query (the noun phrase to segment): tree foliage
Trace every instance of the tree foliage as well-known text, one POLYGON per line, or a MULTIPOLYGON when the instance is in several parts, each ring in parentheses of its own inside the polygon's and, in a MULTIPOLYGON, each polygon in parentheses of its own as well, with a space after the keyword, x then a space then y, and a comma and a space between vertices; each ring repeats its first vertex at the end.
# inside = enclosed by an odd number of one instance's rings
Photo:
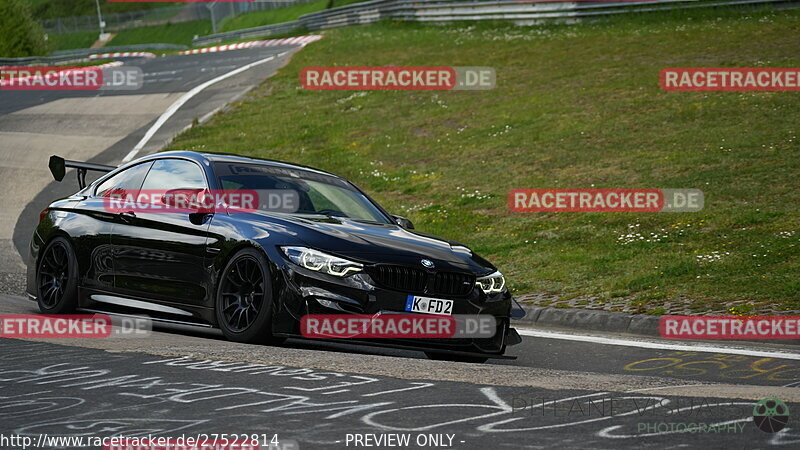
POLYGON ((45 55, 47 48, 42 28, 32 17, 28 2, 21 0, 1 0, 0 5, 0 57, 19 57, 45 55))

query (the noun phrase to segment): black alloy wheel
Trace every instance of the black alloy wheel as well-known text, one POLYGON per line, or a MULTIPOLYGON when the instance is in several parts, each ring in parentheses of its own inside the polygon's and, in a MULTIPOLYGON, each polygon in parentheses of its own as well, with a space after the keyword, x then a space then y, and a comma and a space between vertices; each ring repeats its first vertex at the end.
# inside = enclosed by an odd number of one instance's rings
POLYGON ((271 336, 272 299, 268 265, 262 253, 255 249, 244 249, 234 255, 230 260, 221 274, 216 301, 216 313, 218 324, 226 338, 235 342, 256 343, 280 343, 282 339, 271 336))
POLYGON ((74 251, 68 240, 62 237, 56 237, 47 245, 42 253, 37 271, 37 302, 41 312, 49 314, 58 314, 73 313, 77 305, 78 292, 77 283, 77 262, 74 251))

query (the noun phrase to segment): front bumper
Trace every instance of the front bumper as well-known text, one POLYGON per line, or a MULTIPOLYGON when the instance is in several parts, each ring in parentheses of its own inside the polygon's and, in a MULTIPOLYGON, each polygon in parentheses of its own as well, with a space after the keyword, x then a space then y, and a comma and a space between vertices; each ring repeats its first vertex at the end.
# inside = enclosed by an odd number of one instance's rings
POLYGON ((439 350, 499 355, 503 353, 506 346, 518 343, 518 334, 509 326, 513 299, 508 290, 489 296, 475 286, 467 295, 459 296, 435 295, 423 293, 402 292, 380 287, 364 272, 341 278, 315 272, 287 263, 281 270, 285 288, 281 292, 279 304, 294 319, 292 328, 283 330, 277 325, 276 332, 300 335, 299 322, 305 314, 348 314, 371 315, 400 313, 415 314, 404 311, 408 294, 421 295, 453 300, 453 315, 492 315, 496 322, 496 330, 492 338, 390 339, 358 339, 359 342, 435 351, 439 350))

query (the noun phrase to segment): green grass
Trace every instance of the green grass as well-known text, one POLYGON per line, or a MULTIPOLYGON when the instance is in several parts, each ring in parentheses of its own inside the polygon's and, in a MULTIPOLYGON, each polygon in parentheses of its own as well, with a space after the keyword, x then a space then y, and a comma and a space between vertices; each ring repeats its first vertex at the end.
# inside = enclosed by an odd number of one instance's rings
MULTIPOLYGON (((27 0, 36 19, 48 19, 60 17, 83 16, 96 16, 96 0, 27 0)), ((112 2, 101 0, 100 3, 101 13, 106 14, 155 9, 184 5, 186 3, 178 2, 112 2)))
POLYGON ((106 45, 111 46, 118 46, 140 44, 161 43, 191 45, 191 41, 195 35, 206 35, 212 32, 210 21, 204 20, 179 23, 172 23, 158 26, 144 27, 128 30, 121 31, 106 45))
POLYGON ((796 43, 789 39, 800 27, 800 11, 781 12, 652 14, 589 24, 525 27, 497 24, 445 26, 387 23, 326 31, 325 38, 296 54, 290 64, 229 111, 177 138, 170 148, 229 152, 307 164, 342 174, 367 190, 391 211, 409 217, 421 231, 461 241, 499 266, 516 292, 548 292, 570 297, 627 298, 656 315, 664 303, 687 298, 698 312, 735 300, 788 309, 800 309, 800 194, 797 181, 800 170, 797 117, 800 112, 800 98, 794 92, 663 92, 657 83, 661 68, 688 66, 800 66, 796 43), (298 72, 305 66, 424 65, 491 66, 497 69, 498 85, 494 91, 410 92, 307 91, 299 88, 298 72), (511 188, 701 188, 706 196, 705 210, 694 213, 513 213, 506 208, 506 194, 511 188), (698 256, 720 252, 719 261, 704 262, 698 256), (647 241, 652 232, 662 237, 647 241))
POLYGON ((85 48, 91 47, 98 38, 100 32, 82 32, 78 33, 56 34, 48 34, 48 45, 51 50, 63 50, 85 48))
MULTIPOLYGON (((221 25, 221 31, 230 31, 266 25, 275 24, 297 20, 300 16, 325 9, 328 2, 327 0, 319 0, 315 2, 300 4, 271 10, 257 11, 240 15, 236 17, 225 20, 221 25)), ((336 0, 334 7, 344 6, 348 4, 361 2, 367 0, 336 0)))

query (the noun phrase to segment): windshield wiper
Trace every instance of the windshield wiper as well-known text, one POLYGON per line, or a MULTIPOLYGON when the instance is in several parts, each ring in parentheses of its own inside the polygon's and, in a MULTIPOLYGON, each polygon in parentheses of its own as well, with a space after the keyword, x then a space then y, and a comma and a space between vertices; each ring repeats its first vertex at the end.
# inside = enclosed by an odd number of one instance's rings
POLYGON ((350 220, 361 223, 375 224, 378 225, 386 225, 386 223, 372 220, 365 219, 347 218, 350 220))

